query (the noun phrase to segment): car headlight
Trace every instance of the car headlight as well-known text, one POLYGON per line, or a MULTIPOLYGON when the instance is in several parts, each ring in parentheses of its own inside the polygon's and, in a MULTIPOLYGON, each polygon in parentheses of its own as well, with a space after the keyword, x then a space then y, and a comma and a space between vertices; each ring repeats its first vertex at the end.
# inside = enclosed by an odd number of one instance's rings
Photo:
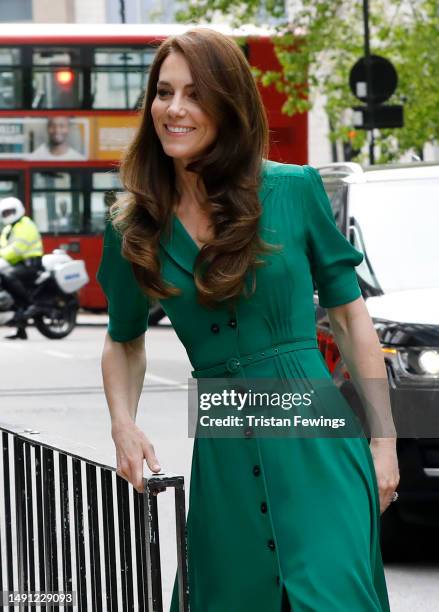
POLYGON ((419 347, 401 348, 387 352, 384 347, 381 347, 386 357, 393 365, 395 369, 403 375, 415 375, 428 378, 431 377, 435 378, 439 376, 439 350, 435 348, 423 348, 419 347))
POLYGON ((439 350, 425 350, 419 353, 418 362, 420 367, 426 374, 435 375, 439 374, 439 350))

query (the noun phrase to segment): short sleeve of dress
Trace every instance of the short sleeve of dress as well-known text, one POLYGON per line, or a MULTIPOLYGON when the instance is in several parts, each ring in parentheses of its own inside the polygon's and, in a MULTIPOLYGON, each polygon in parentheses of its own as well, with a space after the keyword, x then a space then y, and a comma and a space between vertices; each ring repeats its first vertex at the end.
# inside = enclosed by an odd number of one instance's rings
POLYGON ((325 190, 319 173, 314 167, 303 165, 305 184, 303 205, 305 232, 313 279, 317 289, 320 305, 325 308, 335 307, 353 301, 362 294, 354 268, 363 261, 363 254, 353 247, 336 225, 330 202, 325 190))
POLYGON ((111 222, 107 222, 105 230, 104 237, 102 257, 96 277, 106 296, 108 303, 109 322, 108 327, 108 332, 112 339, 119 342, 129 341, 137 337, 146 331, 148 327, 149 303, 148 298, 141 290, 135 278, 130 262, 121 255, 121 238, 114 228, 111 222))

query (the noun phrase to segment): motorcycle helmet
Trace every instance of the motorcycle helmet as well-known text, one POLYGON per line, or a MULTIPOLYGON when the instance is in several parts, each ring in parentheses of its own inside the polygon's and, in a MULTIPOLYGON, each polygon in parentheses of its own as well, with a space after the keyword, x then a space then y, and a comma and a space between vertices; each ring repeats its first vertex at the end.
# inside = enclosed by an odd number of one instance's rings
POLYGON ((14 223, 24 216, 25 212, 24 207, 22 203, 18 198, 12 197, 8 197, 0 200, 0 221, 6 225, 14 223))

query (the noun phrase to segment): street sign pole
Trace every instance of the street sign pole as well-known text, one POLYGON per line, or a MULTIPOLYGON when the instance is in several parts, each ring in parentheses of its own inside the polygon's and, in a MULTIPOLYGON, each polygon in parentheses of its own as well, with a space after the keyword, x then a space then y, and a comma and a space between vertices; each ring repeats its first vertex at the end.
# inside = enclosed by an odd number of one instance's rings
MULTIPOLYGON (((370 106, 372 121, 373 124, 373 99, 371 103, 372 87, 372 76, 370 52, 369 18, 369 0, 363 0, 364 39, 364 52, 366 72, 367 96, 368 100, 366 105, 370 106)), ((369 162, 371 166, 375 163, 374 148, 374 129, 369 130, 369 162)))
POLYGON ((387 104, 382 104, 391 97, 396 90, 398 82, 398 77, 395 67, 388 59, 371 53, 370 48, 369 15, 369 0, 363 0, 364 40, 364 56, 358 59, 350 71, 349 80, 350 88, 354 96, 362 102, 363 106, 353 106, 353 127, 367 131, 369 150, 369 165, 375 165, 375 128, 393 128, 404 127, 403 105, 387 104))
POLYGON ((121 21, 121 23, 125 24, 126 22, 125 2, 125 0, 119 0, 119 6, 121 21))

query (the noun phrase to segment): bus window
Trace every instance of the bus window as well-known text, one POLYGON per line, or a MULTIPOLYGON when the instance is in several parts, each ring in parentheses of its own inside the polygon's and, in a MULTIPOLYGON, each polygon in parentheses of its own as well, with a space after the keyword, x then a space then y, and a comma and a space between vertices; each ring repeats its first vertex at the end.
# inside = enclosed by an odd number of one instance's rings
POLYGON ((104 231, 109 207, 114 201, 118 192, 122 189, 118 174, 111 172, 93 172, 92 177, 91 210, 90 232, 95 233, 100 233, 104 231))
MULTIPOLYGON (((5 198, 12 196, 17 197, 18 193, 18 189, 17 180, 10 179, 7 177, 0 177, 0 201, 5 198)), ((3 229, 4 223, 3 225, 2 220, 0 217, 0 230, 3 229)))
POLYGON ((0 48, 0 109, 13 109, 22 107, 22 82, 20 64, 20 50, 17 48, 3 48, 0 48))
POLYGON ((101 109, 136 109, 140 104, 145 87, 150 66, 155 54, 155 49, 99 48, 94 51, 94 66, 91 73, 92 108, 101 109))
POLYGON ((4 198, 12 196, 17 197, 18 193, 17 185, 17 181, 0 178, 0 200, 4 199, 4 198))
POLYGON ((33 66, 32 70, 33 90, 32 109, 56 109, 81 107, 83 95, 83 87, 82 72, 79 68, 79 49, 48 48, 33 49, 33 66))
POLYGON ((49 171, 33 172, 32 191, 32 216, 38 227, 42 233, 63 234, 82 233, 84 226, 84 198, 82 180, 80 173, 73 173, 49 171))

